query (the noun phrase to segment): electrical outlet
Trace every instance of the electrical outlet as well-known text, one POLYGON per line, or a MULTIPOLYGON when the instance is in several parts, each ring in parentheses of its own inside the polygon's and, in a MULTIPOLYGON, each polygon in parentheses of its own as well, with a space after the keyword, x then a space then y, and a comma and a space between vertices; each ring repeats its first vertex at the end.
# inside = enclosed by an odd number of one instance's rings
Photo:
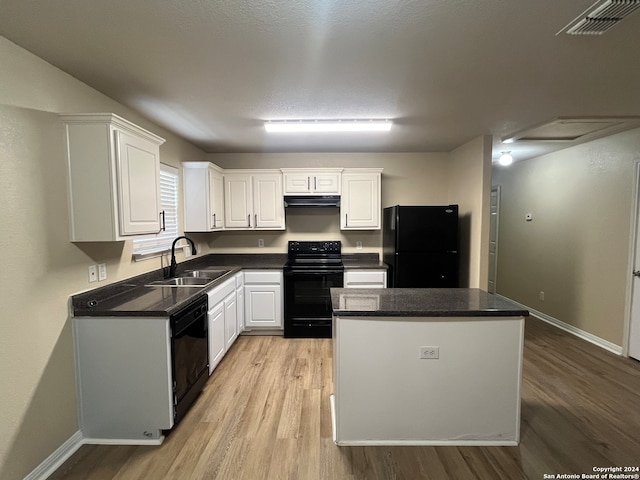
POLYGON ((107 271, 106 264, 103 263, 98 265, 98 279, 99 281, 103 281, 106 280, 107 276, 107 271))
POLYGON ((357 250, 361 250, 362 248, 362 241, 356 241, 356 248, 357 250))
POLYGON ((92 265, 88 267, 88 279, 90 283, 92 282, 96 282, 97 280, 97 267, 96 265, 92 265))
POLYGON ((540 291, 539 294, 539 299, 540 301, 544 301, 545 299, 545 293, 544 291, 540 291))
POLYGON ((419 349, 419 358, 422 359, 438 359, 439 357, 439 347, 437 346, 421 346, 419 349))
POLYGON ((258 238, 258 246, 259 248, 263 248, 264 246, 264 239, 260 238, 259 240, 258 238))

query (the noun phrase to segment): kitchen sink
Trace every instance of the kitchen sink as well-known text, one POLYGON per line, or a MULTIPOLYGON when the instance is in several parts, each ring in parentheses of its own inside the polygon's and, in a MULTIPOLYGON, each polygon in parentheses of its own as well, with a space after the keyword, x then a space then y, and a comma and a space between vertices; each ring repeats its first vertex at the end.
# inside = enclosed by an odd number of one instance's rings
POLYGON ((159 286, 182 287, 203 287, 229 272, 229 270, 194 270, 181 274, 178 276, 173 278, 151 282, 148 286, 159 286))
POLYGON ((197 270, 189 271, 185 273, 180 275, 180 278, 203 278, 216 279, 228 273, 231 270, 222 270, 204 269, 202 270, 197 270))
POLYGON ((191 287, 196 286, 204 286, 212 282, 214 279, 210 278, 200 277, 178 277, 174 278, 152 282, 148 285, 153 286, 172 286, 176 287, 187 286, 191 287))

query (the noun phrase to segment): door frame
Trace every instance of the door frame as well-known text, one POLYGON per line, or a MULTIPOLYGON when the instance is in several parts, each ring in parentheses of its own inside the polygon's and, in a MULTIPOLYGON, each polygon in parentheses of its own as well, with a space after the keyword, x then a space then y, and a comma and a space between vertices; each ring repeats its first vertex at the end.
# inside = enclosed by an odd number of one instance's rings
MULTIPOLYGON (((496 214, 497 212, 495 231, 495 250, 493 270, 494 274, 493 283, 493 288, 494 292, 488 292, 491 293, 497 293, 497 273, 498 261, 499 239, 499 231, 501 199, 501 185, 497 185, 491 187, 491 195, 495 190, 496 194, 496 214)), ((491 255, 490 251, 491 247, 491 225, 489 225, 490 230, 489 247, 489 251, 488 256, 490 262, 491 260, 491 255)), ((488 290, 491 279, 489 278, 487 284, 488 290)), ((491 270, 491 266, 489 266, 489 273, 491 270)), ((490 205, 490 211, 491 209, 491 203, 490 205)))
MULTIPOLYGON (((633 309, 633 287, 634 279, 633 272, 635 267, 636 259, 640 254, 640 248, 636 252, 636 247, 640 234, 640 223, 637 216, 640 215, 640 159, 636 159, 634 167, 634 181, 632 197, 631 228, 629 247, 627 271, 627 282, 625 308, 625 313, 622 348, 622 356, 629 357, 630 334, 633 309)), ((640 310, 640 304, 636 307, 640 310)))

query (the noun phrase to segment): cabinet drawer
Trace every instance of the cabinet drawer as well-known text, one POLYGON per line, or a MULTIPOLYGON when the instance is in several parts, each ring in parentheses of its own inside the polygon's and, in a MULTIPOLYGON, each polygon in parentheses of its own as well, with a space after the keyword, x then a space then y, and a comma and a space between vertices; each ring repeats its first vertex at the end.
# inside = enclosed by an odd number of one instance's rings
POLYGON ((244 284, 281 284, 282 275, 282 271, 244 271, 244 284))
POLYGON ((224 300, 230 293, 235 292, 235 281, 232 277, 220 285, 215 287, 207 292, 208 296, 208 305, 209 309, 211 309, 224 300))
POLYGON ((240 271, 242 272, 239 272, 234 276, 236 285, 236 289, 238 289, 244 286, 244 272, 240 271))
POLYGON ((358 271, 345 271, 344 278, 344 286, 347 288, 382 288, 386 287, 386 271, 380 270, 360 270, 358 271))

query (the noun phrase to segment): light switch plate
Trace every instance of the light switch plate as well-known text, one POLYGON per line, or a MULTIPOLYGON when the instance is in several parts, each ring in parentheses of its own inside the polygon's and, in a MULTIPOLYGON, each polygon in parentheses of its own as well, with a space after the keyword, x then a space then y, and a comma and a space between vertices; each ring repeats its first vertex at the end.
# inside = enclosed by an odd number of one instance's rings
POLYGON ((103 263, 98 265, 98 279, 99 281, 103 281, 106 280, 107 276, 107 271, 106 264, 103 263))

